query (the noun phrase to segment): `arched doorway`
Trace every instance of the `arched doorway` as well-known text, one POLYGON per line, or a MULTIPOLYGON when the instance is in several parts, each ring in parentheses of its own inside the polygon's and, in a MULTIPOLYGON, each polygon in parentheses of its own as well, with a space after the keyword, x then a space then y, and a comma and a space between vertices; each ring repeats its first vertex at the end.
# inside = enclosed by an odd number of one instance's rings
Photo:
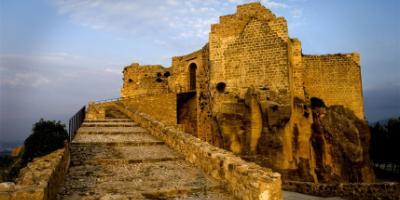
POLYGON ((189 79, 189 90, 192 91, 196 90, 196 75, 197 65, 195 63, 191 63, 189 67, 189 74, 190 72, 189 79))

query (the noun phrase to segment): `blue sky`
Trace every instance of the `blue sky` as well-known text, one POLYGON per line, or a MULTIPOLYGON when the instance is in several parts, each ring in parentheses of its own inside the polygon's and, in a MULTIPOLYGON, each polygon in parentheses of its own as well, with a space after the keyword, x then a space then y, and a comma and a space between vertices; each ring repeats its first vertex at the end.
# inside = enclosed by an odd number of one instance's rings
MULTIPOLYGON (((207 42, 210 24, 218 22, 218 16, 234 13, 236 5, 249 1, 241 0, 113 0, 0 0, 0 142, 9 141, 21 141, 29 135, 32 124, 42 118, 66 121, 77 110, 89 101, 117 97, 122 83, 122 68, 133 62, 144 64, 160 64, 170 66, 172 56, 189 53, 200 48, 207 42)), ((357 51, 361 53, 365 108, 368 121, 375 121, 400 114, 400 1, 394 0, 377 1, 369 0, 261 0, 262 4, 271 9, 276 15, 285 17, 288 22, 290 36, 301 39, 304 54, 319 54, 357 51)))

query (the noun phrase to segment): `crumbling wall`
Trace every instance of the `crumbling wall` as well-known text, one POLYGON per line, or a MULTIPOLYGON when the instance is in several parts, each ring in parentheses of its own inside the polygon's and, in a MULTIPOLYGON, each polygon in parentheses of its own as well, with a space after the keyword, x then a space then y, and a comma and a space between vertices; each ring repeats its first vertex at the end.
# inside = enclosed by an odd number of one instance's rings
POLYGON ((168 86, 168 82, 167 80, 170 75, 169 69, 164 68, 160 65, 149 65, 141 66, 136 63, 131 65, 124 68, 123 73, 123 86, 120 93, 121 97, 126 97, 138 95, 151 94, 155 94, 164 93, 169 91, 168 86))
MULTIPOLYGON (((238 6, 235 14, 220 17, 220 23, 212 25, 210 36, 208 65, 204 65, 202 73, 203 80, 199 85, 203 83, 204 87, 198 89, 198 100, 199 104, 198 127, 199 137, 213 144, 243 155, 257 155, 261 148, 266 148, 270 145, 266 141, 270 136, 264 130, 272 128, 281 127, 290 120, 291 102, 292 95, 290 82, 291 74, 290 67, 291 61, 288 56, 290 47, 285 18, 277 18, 267 9, 259 3, 250 3, 242 6, 238 6)), ((275 132, 276 141, 282 141, 282 134, 275 132)), ((296 47, 295 56, 301 55, 301 49, 296 47)), ((277 151, 269 151, 269 154, 279 155, 277 151)), ((296 64, 301 63, 296 60, 296 64)))
POLYGON ((305 74, 304 66, 302 58, 302 53, 301 42, 297 39, 290 39, 289 46, 289 59, 291 68, 290 69, 290 76, 291 86, 292 96, 298 98, 303 99, 305 98, 304 93, 304 72, 305 74))
POLYGON ((217 129, 216 123, 215 116, 212 115, 212 102, 210 86, 210 75, 209 52, 209 46, 207 43, 202 49, 202 65, 198 68, 197 75, 198 73, 197 82, 197 87, 196 91, 197 97, 197 132, 198 137, 205 141, 215 145, 221 147, 221 140, 219 132, 217 129))
POLYGON ((56 198, 59 188, 63 186, 70 162, 70 154, 67 142, 65 147, 44 156, 36 158, 20 171, 19 175, 15 184, 13 183, 4 183, 0 184, 0 199, 11 200, 52 200, 56 198))
MULTIPOLYGON (((194 90, 190 88, 190 65, 192 64, 196 66, 196 80, 198 80, 199 76, 198 71, 200 67, 201 69, 204 64, 203 63, 203 56, 204 54, 202 53, 203 49, 199 50, 183 56, 177 56, 172 58, 172 62, 171 71, 172 75, 169 79, 169 87, 176 93, 184 93, 189 92, 194 90)), ((196 90, 198 85, 199 84, 196 84, 196 90)))
POLYGON ((351 54, 345 54, 323 55, 315 56, 317 55, 304 55, 302 59, 305 67, 304 80, 305 93, 310 97, 317 97, 324 100, 324 101, 328 106, 333 105, 342 105, 352 110, 360 119, 364 119, 362 85, 359 54, 355 53, 351 54))
MULTIPOLYGON (((335 143, 326 148, 318 148, 313 142, 316 138, 316 131, 311 128, 316 122, 309 102, 312 97, 319 97, 329 106, 342 105, 352 110, 360 120, 364 118, 360 70, 360 59, 358 54, 343 54, 315 56, 302 54, 301 41, 289 38, 286 20, 275 15, 259 3, 250 3, 238 6, 235 14, 220 17, 219 23, 212 25, 208 43, 202 49, 183 56, 172 57, 172 68, 167 69, 156 67, 141 67, 137 65, 127 68, 124 72, 124 87, 120 95, 131 95, 152 94, 132 101, 132 108, 138 108, 160 120, 168 121, 174 117, 166 114, 172 112, 185 131, 211 144, 231 151, 247 159, 279 171, 287 179, 315 182, 335 179, 339 174, 334 171, 326 173, 319 170, 330 168, 334 170, 349 167, 351 162, 340 160, 336 164, 332 164, 336 155, 348 155, 335 143), (154 95, 162 98, 169 92, 176 94, 174 98, 165 97, 168 102, 161 102, 162 105, 167 104, 167 108, 153 106, 160 101, 154 99, 154 95), (168 70, 169 76, 164 76, 159 84, 145 81, 158 78, 158 70, 168 70), (177 96, 194 95, 194 98, 184 102, 177 101, 177 96), (129 77, 143 81, 138 85, 130 84, 129 77), (195 71, 190 72, 193 66, 195 71)), ((354 181, 351 174, 364 173, 355 176, 366 181, 371 167, 364 165, 353 172, 344 172, 342 181, 354 181)), ((362 144, 363 137, 358 137, 354 132, 349 132, 355 140, 346 145, 362 144)), ((357 126, 358 122, 350 119, 349 126, 357 126)), ((348 113, 342 113, 342 118, 349 118, 348 113)), ((369 150, 363 150, 365 155, 369 150)), ((364 131, 359 127, 358 131, 364 131)), ((357 166, 361 163, 355 162, 357 166)))
POLYGON ((226 83, 226 92, 243 98, 247 88, 253 87, 258 91, 264 91, 261 98, 265 101, 267 98, 285 106, 290 105, 289 82, 288 40, 286 20, 283 18, 276 18, 269 10, 257 3, 238 6, 236 14, 221 17, 219 24, 212 25, 212 29, 210 35, 210 65, 211 88, 215 90, 216 85, 220 82, 226 83))
POLYGON ((145 95, 137 96, 120 100, 123 102, 127 109, 132 109, 148 114, 152 116, 156 119, 166 124, 171 125, 175 125, 177 122, 177 115, 176 104, 177 100, 176 98, 176 94, 172 93, 164 93, 166 94, 145 95))

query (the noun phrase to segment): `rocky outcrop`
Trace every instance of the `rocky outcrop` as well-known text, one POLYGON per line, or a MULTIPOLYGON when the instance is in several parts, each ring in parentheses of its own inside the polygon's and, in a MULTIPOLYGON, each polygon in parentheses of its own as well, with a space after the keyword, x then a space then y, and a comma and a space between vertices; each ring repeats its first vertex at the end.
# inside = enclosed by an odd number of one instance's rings
POLYGON ((358 119, 352 111, 341 106, 332 106, 327 108, 321 107, 314 108, 313 113, 314 124, 313 125, 313 134, 311 139, 316 157, 316 172, 319 181, 324 182, 370 182, 374 181, 374 174, 368 154, 369 148, 370 134, 368 126, 365 121, 358 119))

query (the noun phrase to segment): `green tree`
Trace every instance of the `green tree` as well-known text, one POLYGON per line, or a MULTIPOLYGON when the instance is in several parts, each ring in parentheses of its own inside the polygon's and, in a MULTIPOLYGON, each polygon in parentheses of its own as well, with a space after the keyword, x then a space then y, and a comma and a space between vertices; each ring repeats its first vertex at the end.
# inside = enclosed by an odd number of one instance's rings
POLYGON ((400 154, 397 152, 400 152, 400 117, 398 118, 393 118, 388 120, 387 123, 382 124, 378 123, 370 127, 371 133, 371 148, 370 153, 372 160, 376 163, 395 163, 400 164, 400 154))
POLYGON ((23 156, 24 162, 30 162, 33 158, 41 156, 46 155, 64 146, 64 142, 68 137, 68 135, 64 125, 59 121, 47 121, 40 118, 40 121, 34 124, 33 127, 32 134, 26 139, 24 143, 25 149, 23 156))

